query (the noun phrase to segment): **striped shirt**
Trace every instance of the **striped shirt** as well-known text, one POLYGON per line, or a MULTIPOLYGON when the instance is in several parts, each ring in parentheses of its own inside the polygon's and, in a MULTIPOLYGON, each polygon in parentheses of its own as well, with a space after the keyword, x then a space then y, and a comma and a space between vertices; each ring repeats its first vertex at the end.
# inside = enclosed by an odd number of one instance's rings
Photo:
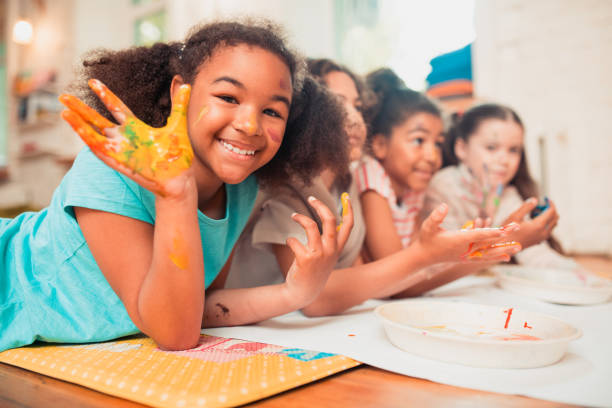
POLYGON ((403 247, 407 247, 410 243, 416 228, 417 217, 423 205, 425 194, 415 192, 410 190, 398 199, 395 192, 392 187, 390 179, 383 167, 376 159, 366 156, 365 155, 361 162, 354 171, 354 176, 359 194, 369 191, 374 191, 386 198, 392 214, 393 222, 403 247))

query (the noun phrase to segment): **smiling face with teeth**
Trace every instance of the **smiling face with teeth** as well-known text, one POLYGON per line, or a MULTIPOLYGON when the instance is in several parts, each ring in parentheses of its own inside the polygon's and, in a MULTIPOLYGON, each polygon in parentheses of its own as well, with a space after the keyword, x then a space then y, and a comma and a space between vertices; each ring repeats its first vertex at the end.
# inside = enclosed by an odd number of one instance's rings
MULTIPOLYGON (((198 183, 219 188, 223 183, 238 184, 272 159, 280 147, 290 110, 292 91, 290 70, 284 61, 275 54, 259 47, 241 44, 234 46, 227 46, 217 49, 201 67, 192 85, 191 97, 187 113, 188 130, 194 153, 193 165, 198 183)), ((183 79, 177 75, 172 81, 172 95, 177 90, 183 79)))

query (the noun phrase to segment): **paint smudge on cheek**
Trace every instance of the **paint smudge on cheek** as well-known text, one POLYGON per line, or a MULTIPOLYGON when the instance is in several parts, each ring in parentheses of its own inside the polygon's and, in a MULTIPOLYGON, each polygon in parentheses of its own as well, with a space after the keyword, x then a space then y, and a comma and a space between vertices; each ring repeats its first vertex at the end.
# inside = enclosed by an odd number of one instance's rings
POLYGON ((271 128, 267 129, 267 132, 273 142, 280 144, 281 143, 283 138, 281 133, 279 130, 271 128))
POLYGON ((201 119, 209 112, 209 110, 208 106, 204 106, 200 111, 196 120, 194 123, 194 126, 198 124, 201 119))
POLYGON ((180 269, 184 270, 188 268, 189 264, 189 258, 186 243, 180 235, 176 235, 173 240, 172 251, 169 256, 170 260, 180 269))

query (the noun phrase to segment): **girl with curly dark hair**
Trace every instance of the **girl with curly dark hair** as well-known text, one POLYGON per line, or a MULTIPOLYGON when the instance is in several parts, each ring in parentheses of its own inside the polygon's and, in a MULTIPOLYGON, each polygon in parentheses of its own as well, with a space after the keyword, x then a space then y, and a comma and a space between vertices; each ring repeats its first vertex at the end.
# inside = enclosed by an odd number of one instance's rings
MULTIPOLYGON (((317 316, 337 314, 368 299, 386 297, 396 294, 414 284, 415 271, 443 260, 466 250, 459 245, 486 238, 495 239, 503 233, 496 231, 476 232, 439 234, 435 217, 425 222, 421 239, 418 245, 398 251, 376 261, 364 264, 361 255, 364 239, 367 234, 359 200, 353 200, 354 227, 348 240, 335 265, 329 265, 333 269, 321 292, 301 311, 308 316, 317 316), (441 252, 438 247, 445 248, 441 252)), ((252 286, 282 282, 284 278, 290 276, 294 255, 289 246, 284 243, 289 236, 307 237, 293 225, 282 221, 294 211, 316 218, 316 214, 307 206, 307 197, 314 194, 331 208, 340 206, 342 188, 338 188, 338 174, 325 168, 310 186, 305 187, 295 183, 288 183, 282 188, 263 196, 261 207, 239 241, 228 282, 233 287, 252 286), (252 271, 244 266, 250 264, 257 264, 257 269, 252 271)), ((310 72, 342 101, 346 111, 347 149, 353 163, 359 165, 362 157, 366 134, 362 115, 368 117, 376 105, 376 101, 371 92, 359 78, 347 68, 327 59, 316 59, 308 62, 310 72)), ((354 178, 350 178, 347 190, 353 198, 359 196, 354 178)), ((336 216, 340 218, 340 208, 336 216)), ((380 242, 386 244, 384 239, 380 242)))
POLYGON ((272 186, 286 180, 289 174, 307 182, 322 169, 345 165, 342 107, 303 71, 304 64, 286 45, 277 28, 266 22, 217 22, 195 28, 183 43, 159 44, 120 51, 95 51, 85 60, 82 75, 92 90, 77 86, 87 104, 68 94, 59 98, 68 108, 62 115, 87 144, 54 194, 50 207, 38 213, 28 213, 11 220, 0 220, 0 351, 41 340, 55 342, 87 342, 113 339, 140 331, 152 337, 164 349, 187 349, 197 345, 202 326, 249 324, 303 307, 316 295, 349 235, 353 223, 350 203, 338 231, 334 215, 319 199, 308 200, 322 222, 322 234, 314 221, 303 215, 290 215, 305 230, 308 242, 288 241, 296 259, 284 284, 250 289, 223 290, 226 263, 253 207, 259 183, 272 186))

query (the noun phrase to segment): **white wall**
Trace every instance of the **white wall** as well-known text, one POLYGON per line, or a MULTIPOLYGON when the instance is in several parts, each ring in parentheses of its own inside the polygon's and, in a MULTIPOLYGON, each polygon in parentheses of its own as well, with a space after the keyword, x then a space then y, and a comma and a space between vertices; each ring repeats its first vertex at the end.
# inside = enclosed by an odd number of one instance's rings
POLYGON ((516 109, 527 125, 526 148, 533 175, 540 180, 545 173, 547 194, 556 202, 561 218, 555 233, 567 250, 572 252, 612 254, 612 122, 609 118, 612 108, 612 1, 604 0, 509 0, 499 1, 477 0, 475 21, 477 38, 474 47, 474 65, 475 91, 478 97, 508 104, 516 109), (544 139, 546 162, 541 164, 537 138, 544 139))
POLYGON ((190 27, 200 22, 229 17, 264 17, 282 25, 288 35, 288 39, 297 50, 310 57, 334 57, 334 17, 333 10, 334 2, 327 0, 290 1, 284 0, 261 0, 255 1, 233 0, 177 0, 168 2, 169 24, 169 37, 174 40, 182 40, 190 27))

